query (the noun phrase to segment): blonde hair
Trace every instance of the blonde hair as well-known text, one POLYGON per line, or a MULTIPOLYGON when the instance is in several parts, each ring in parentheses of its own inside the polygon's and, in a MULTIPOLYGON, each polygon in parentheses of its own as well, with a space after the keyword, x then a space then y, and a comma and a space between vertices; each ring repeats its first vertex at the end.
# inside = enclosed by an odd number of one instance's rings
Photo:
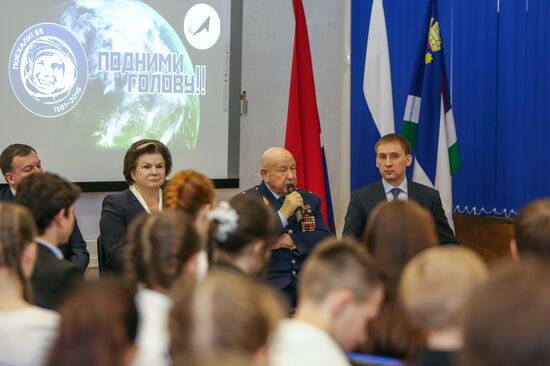
POLYGON ((437 330, 462 325, 465 303, 473 290, 488 277, 488 269, 481 257, 471 250, 463 247, 435 247, 426 250, 413 258, 406 266, 403 272, 399 292, 403 305, 409 313, 412 319, 416 321, 422 328, 429 330, 437 330))

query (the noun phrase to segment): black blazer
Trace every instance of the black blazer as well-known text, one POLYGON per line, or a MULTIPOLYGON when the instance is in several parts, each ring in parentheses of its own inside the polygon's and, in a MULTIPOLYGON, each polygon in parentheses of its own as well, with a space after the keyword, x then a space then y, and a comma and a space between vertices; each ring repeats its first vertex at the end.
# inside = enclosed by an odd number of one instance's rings
MULTIPOLYGON (((266 280, 274 287, 278 289, 282 289, 288 285, 291 281, 298 279, 302 266, 310 251, 323 239, 332 235, 331 231, 325 222, 321 213, 321 200, 316 194, 298 189, 303 199, 305 205, 310 205, 314 217, 317 225, 313 231, 303 232, 301 228, 301 224, 297 222, 293 215, 288 221, 287 228, 280 227, 281 234, 285 233, 289 234, 297 247, 297 250, 293 251, 283 248, 276 249, 272 251, 268 267, 266 280)), ((248 189, 244 193, 260 198, 266 205, 271 207, 275 212, 279 210, 282 205, 275 197, 263 182, 259 185, 248 189)))
POLYGON ((141 213, 146 212, 141 204, 129 188, 126 190, 106 196, 103 201, 100 222, 100 241, 105 254, 105 270, 122 273, 122 255, 127 229, 133 219, 141 213))
MULTIPOLYGON (((87 248, 85 240, 84 240, 75 217, 74 227, 70 237, 68 243, 62 244, 58 246, 63 253, 65 259, 69 260, 84 272, 89 264, 90 257, 87 248)), ((14 200, 14 197, 9 187, 0 190, 0 202, 3 201, 10 202, 14 200)))
POLYGON ((38 252, 37 259, 31 280, 33 295, 33 302, 38 306, 50 309, 56 310, 63 301, 70 293, 82 280, 83 275, 79 268, 72 263, 66 260, 59 260, 52 251, 42 244, 38 243, 38 252))
MULTIPOLYGON (((368 217, 373 208, 380 202, 387 200, 381 178, 380 180, 362 187, 352 193, 345 220, 343 236, 352 236, 362 241, 362 239, 368 217)), ((440 244, 456 244, 458 243, 452 230, 449 225, 444 211, 442 205, 439 193, 437 190, 415 182, 408 181, 408 199, 415 201, 430 211, 434 219, 440 244)))

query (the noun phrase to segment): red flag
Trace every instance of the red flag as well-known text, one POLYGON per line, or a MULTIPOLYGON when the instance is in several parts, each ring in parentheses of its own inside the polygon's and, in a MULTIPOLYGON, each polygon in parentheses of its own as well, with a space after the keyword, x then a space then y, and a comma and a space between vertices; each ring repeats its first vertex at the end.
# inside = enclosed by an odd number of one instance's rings
POLYGON ((322 212, 326 222, 332 227, 333 221, 332 208, 328 183, 328 175, 324 167, 324 153, 322 149, 320 123, 316 100, 315 87, 307 27, 302 0, 293 0, 293 5, 296 22, 288 108, 285 146, 295 157, 297 168, 298 187, 312 192, 320 196, 323 202, 322 212))

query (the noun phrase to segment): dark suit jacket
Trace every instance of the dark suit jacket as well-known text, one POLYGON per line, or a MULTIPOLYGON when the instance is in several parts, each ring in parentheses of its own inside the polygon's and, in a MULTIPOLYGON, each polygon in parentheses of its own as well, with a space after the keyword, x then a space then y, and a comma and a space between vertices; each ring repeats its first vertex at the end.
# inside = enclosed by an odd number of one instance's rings
MULTIPOLYGON (((90 258, 85 241, 78 226, 78 224, 75 217, 74 227, 68 242, 59 246, 59 248, 63 253, 65 259, 69 260, 84 272, 88 266, 90 258)), ((3 201, 10 202, 14 200, 14 197, 9 187, 0 190, 0 202, 3 201)))
MULTIPOLYGON (((387 200, 381 178, 380 180, 362 187, 352 193, 345 220, 343 235, 347 235, 355 237, 361 240, 363 235, 368 217, 373 208, 380 202, 387 200)), ((408 181, 408 199, 413 200, 430 211, 435 221, 438 237, 441 244, 458 243, 452 230, 449 225, 443 209, 439 193, 437 190, 415 182, 408 181)))
POLYGON ((145 211, 141 204, 129 188, 124 191, 106 196, 103 201, 100 222, 100 232, 101 242, 105 255, 105 269, 109 271, 118 272, 122 272, 122 255, 127 229, 133 219, 141 213, 145 211))
MULTIPOLYGON (((288 233, 291 237, 297 247, 294 251, 284 248, 273 250, 268 267, 266 280, 274 287, 278 289, 282 289, 288 285, 291 281, 297 279, 300 271, 307 256, 312 249, 323 239, 332 235, 321 214, 321 199, 316 195, 312 193, 298 189, 303 199, 305 205, 310 205, 316 222, 316 227, 314 231, 306 232, 302 231, 301 224, 297 222, 294 216, 289 219, 287 227, 283 228, 281 223, 281 234, 288 233)), ((259 185, 248 189, 243 193, 252 195, 261 199, 276 212, 280 209, 282 205, 275 197, 263 182, 259 185)))
POLYGON ((70 293, 82 280, 83 275, 79 268, 69 261, 58 259, 52 251, 42 244, 38 243, 38 252, 37 259, 31 280, 33 295, 33 302, 38 306, 56 310, 62 302, 70 293))

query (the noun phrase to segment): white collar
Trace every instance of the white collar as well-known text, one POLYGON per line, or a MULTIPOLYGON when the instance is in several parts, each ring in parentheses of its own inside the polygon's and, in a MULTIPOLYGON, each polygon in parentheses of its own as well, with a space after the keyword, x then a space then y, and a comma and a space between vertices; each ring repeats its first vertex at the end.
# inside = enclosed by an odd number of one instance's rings
MULTIPOLYGON (((147 213, 151 213, 148 206, 146 202, 142 196, 138 191, 134 184, 133 184, 129 186, 130 191, 133 193, 143 207, 147 213)), ((158 210, 160 213, 163 209, 163 193, 161 188, 159 188, 159 199, 158 210)))
POLYGON ((268 183, 264 181, 265 184, 268 189, 277 200, 281 197, 283 196, 281 195, 280 195, 274 192, 271 188, 268 183))
POLYGON ((384 191, 387 195, 393 188, 398 188, 406 194, 408 194, 408 186, 407 179, 406 176, 399 186, 396 187, 387 182, 384 178, 382 178, 383 188, 384 186, 384 191))

